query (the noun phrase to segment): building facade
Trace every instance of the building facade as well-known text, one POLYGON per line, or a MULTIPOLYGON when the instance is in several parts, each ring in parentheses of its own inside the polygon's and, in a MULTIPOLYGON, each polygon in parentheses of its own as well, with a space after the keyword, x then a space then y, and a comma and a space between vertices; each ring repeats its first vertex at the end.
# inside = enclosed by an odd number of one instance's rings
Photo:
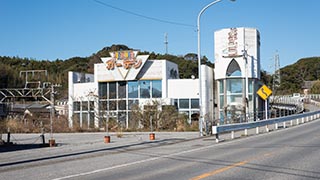
POLYGON ((219 30, 214 33, 215 59, 215 78, 217 85, 216 97, 217 101, 217 118, 221 124, 226 123, 240 122, 254 120, 257 118, 257 114, 261 107, 261 101, 257 95, 256 92, 260 86, 260 35, 258 30, 253 28, 228 28, 226 29, 219 30))
MULTIPOLYGON (((162 105, 175 105, 179 112, 186 114, 190 121, 194 115, 199 113, 199 95, 198 91, 199 87, 199 79, 192 78, 188 79, 179 79, 179 70, 176 64, 166 60, 149 60, 147 55, 137 55, 138 51, 129 50, 129 51, 110 52, 111 57, 101 58, 103 63, 94 64, 94 74, 85 74, 73 72, 69 72, 69 127, 78 126, 85 128, 94 128, 101 127, 101 118, 111 118, 115 119, 126 127, 130 125, 130 117, 133 105, 137 105, 143 109, 144 105, 152 104, 155 100, 162 105)), ((206 74, 211 81, 206 80, 208 92, 204 93, 204 98, 213 101, 213 94, 211 93, 213 88, 213 69, 203 65, 204 77, 206 74)), ((213 106, 208 103, 205 107, 213 109, 213 106)), ((213 118, 212 112, 209 118, 213 118)))
MULTIPOLYGON (((171 62, 166 60, 149 60, 147 55, 137 55, 139 51, 129 50, 128 51, 110 52, 111 57, 100 58, 103 62, 94 65, 94 74, 84 74, 73 72, 69 72, 69 127, 76 125, 82 127, 94 128, 101 127, 101 118, 113 118, 128 127, 130 123, 130 118, 133 105, 137 105, 143 109, 143 106, 150 104, 155 101, 160 102, 161 105, 174 105, 178 111, 187 115, 190 121, 194 116, 199 114, 199 79, 192 78, 188 79, 179 79, 179 72, 177 64, 171 62)), ((259 118, 261 110, 264 109, 264 102, 255 94, 261 85, 260 80, 260 35, 258 30, 253 28, 245 28, 230 28, 218 30, 214 34, 215 70, 205 65, 201 65, 202 77, 200 78, 202 86, 202 104, 201 108, 205 122, 211 122, 223 124, 249 121, 253 121, 259 118)))

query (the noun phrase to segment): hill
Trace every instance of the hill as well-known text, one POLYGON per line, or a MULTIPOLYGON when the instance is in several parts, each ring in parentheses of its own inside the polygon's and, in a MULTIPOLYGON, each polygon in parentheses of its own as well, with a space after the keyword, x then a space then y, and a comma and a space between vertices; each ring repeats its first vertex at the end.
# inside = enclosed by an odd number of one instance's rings
MULTIPOLYGON (((97 52, 88 57, 74 57, 64 60, 58 59, 54 61, 44 60, 37 60, 33 59, 16 57, 0 56, 0 67, 1 65, 0 74, 0 88, 15 88, 24 87, 24 80, 20 73, 21 71, 32 70, 47 70, 48 76, 44 77, 40 77, 42 81, 48 81, 53 83, 62 85, 60 92, 59 98, 67 98, 68 78, 68 71, 72 71, 88 73, 94 73, 94 64, 102 62, 100 57, 108 57, 110 51, 129 50, 130 48, 124 45, 113 45, 110 47, 105 47, 97 52)), ((189 78, 193 75, 197 76, 198 70, 197 61, 191 60, 187 60, 182 56, 176 56, 167 54, 163 55, 161 54, 157 54, 144 51, 139 54, 148 54, 150 55, 149 59, 166 59, 170 61, 174 62, 178 64, 180 74, 180 78, 189 78)), ((185 56, 189 59, 197 59, 196 54, 189 53, 185 56)), ((207 58, 204 56, 201 63, 205 63, 213 67, 213 64, 209 62, 207 58)))
POLYGON ((296 92, 301 92, 301 88, 305 80, 306 81, 315 81, 319 79, 320 77, 320 57, 310 57, 308 58, 304 58, 300 59, 295 63, 291 65, 286 66, 280 69, 281 77, 281 84, 278 90, 283 94, 290 94, 296 92))
MULTIPOLYGON (((24 82, 23 77, 21 77, 20 71, 31 70, 47 70, 48 76, 44 77, 43 81, 47 81, 63 85, 61 86, 59 98, 67 98, 68 78, 68 71, 72 71, 88 73, 94 73, 94 64, 102 62, 101 61, 100 57, 108 57, 110 51, 129 50, 130 48, 124 45, 113 45, 109 47, 105 47, 88 57, 74 57, 64 60, 58 59, 54 61, 42 60, 37 60, 33 59, 16 57, 0 56, 0 88, 24 87, 24 82)), ((278 94, 290 94, 294 92, 299 92, 304 81, 314 81, 320 78, 320 57, 313 57, 309 58, 304 58, 291 65, 281 68, 281 84, 277 91, 278 94)), ((194 74, 197 78, 198 70, 197 55, 193 53, 189 53, 184 56, 178 56, 167 54, 157 54, 153 52, 148 52, 144 51, 139 54, 148 54, 150 55, 149 59, 165 59, 178 64, 180 76, 181 79, 185 78, 189 78, 194 74)), ((271 87, 272 87, 272 76, 263 71, 261 73, 261 81, 271 87)), ((202 59, 202 63, 214 67, 214 65, 204 56, 202 59)))

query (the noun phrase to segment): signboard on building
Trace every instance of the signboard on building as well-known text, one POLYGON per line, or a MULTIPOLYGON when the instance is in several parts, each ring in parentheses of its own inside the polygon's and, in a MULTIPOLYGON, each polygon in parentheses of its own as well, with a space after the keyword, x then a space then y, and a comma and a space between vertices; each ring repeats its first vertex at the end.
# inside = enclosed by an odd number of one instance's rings
POLYGON ((126 50, 124 51, 118 51, 110 52, 110 57, 105 58, 101 58, 105 65, 105 70, 107 70, 108 71, 104 73, 109 75, 108 79, 113 81, 126 80, 131 80, 135 79, 140 70, 147 60, 148 59, 148 55, 142 55, 138 56, 138 51, 132 50, 126 50))

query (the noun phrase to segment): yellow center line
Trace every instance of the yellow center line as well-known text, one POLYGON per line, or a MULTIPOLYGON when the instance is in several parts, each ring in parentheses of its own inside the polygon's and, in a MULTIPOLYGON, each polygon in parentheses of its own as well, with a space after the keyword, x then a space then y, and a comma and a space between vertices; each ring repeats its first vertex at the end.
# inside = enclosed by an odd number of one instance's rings
MULTIPOLYGON (((236 163, 233 164, 216 170, 202 174, 198 176, 192 178, 189 180, 200 180, 206 178, 210 176, 214 176, 215 175, 223 172, 235 167, 242 166, 253 160, 261 158, 261 157, 262 156, 258 156, 258 157, 251 158, 247 160, 246 160, 236 163)), ((264 153, 262 157, 266 157, 270 156, 273 154, 271 153, 264 153)))
POLYGON ((235 167, 244 165, 245 164, 249 162, 250 161, 243 161, 241 162, 240 162, 233 164, 229 166, 224 167, 210 172, 206 173, 203 174, 195 177, 189 180, 200 180, 207 177, 212 176, 217 174, 228 170, 235 167))

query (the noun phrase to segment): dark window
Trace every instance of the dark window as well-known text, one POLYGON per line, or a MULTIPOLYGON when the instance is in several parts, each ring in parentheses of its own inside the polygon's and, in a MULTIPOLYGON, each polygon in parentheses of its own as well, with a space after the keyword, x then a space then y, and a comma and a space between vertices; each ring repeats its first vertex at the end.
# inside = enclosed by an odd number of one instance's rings
POLYGON ((107 83, 103 82, 101 83, 99 83, 99 97, 103 98, 107 98, 107 83))
POLYGON ((179 99, 179 108, 188 109, 189 109, 189 99, 179 99))
POLYGON ((126 82, 118 82, 118 94, 119 92, 118 97, 119 98, 126 98, 126 82))
POLYGON ((117 98, 116 95, 117 95, 116 82, 113 82, 109 83, 109 99, 116 99, 117 98))
POLYGON ((192 109, 197 108, 199 108, 199 99, 191 99, 191 107, 192 109))
POLYGON ((76 111, 80 111, 80 102, 74 102, 73 105, 73 110, 76 111))

